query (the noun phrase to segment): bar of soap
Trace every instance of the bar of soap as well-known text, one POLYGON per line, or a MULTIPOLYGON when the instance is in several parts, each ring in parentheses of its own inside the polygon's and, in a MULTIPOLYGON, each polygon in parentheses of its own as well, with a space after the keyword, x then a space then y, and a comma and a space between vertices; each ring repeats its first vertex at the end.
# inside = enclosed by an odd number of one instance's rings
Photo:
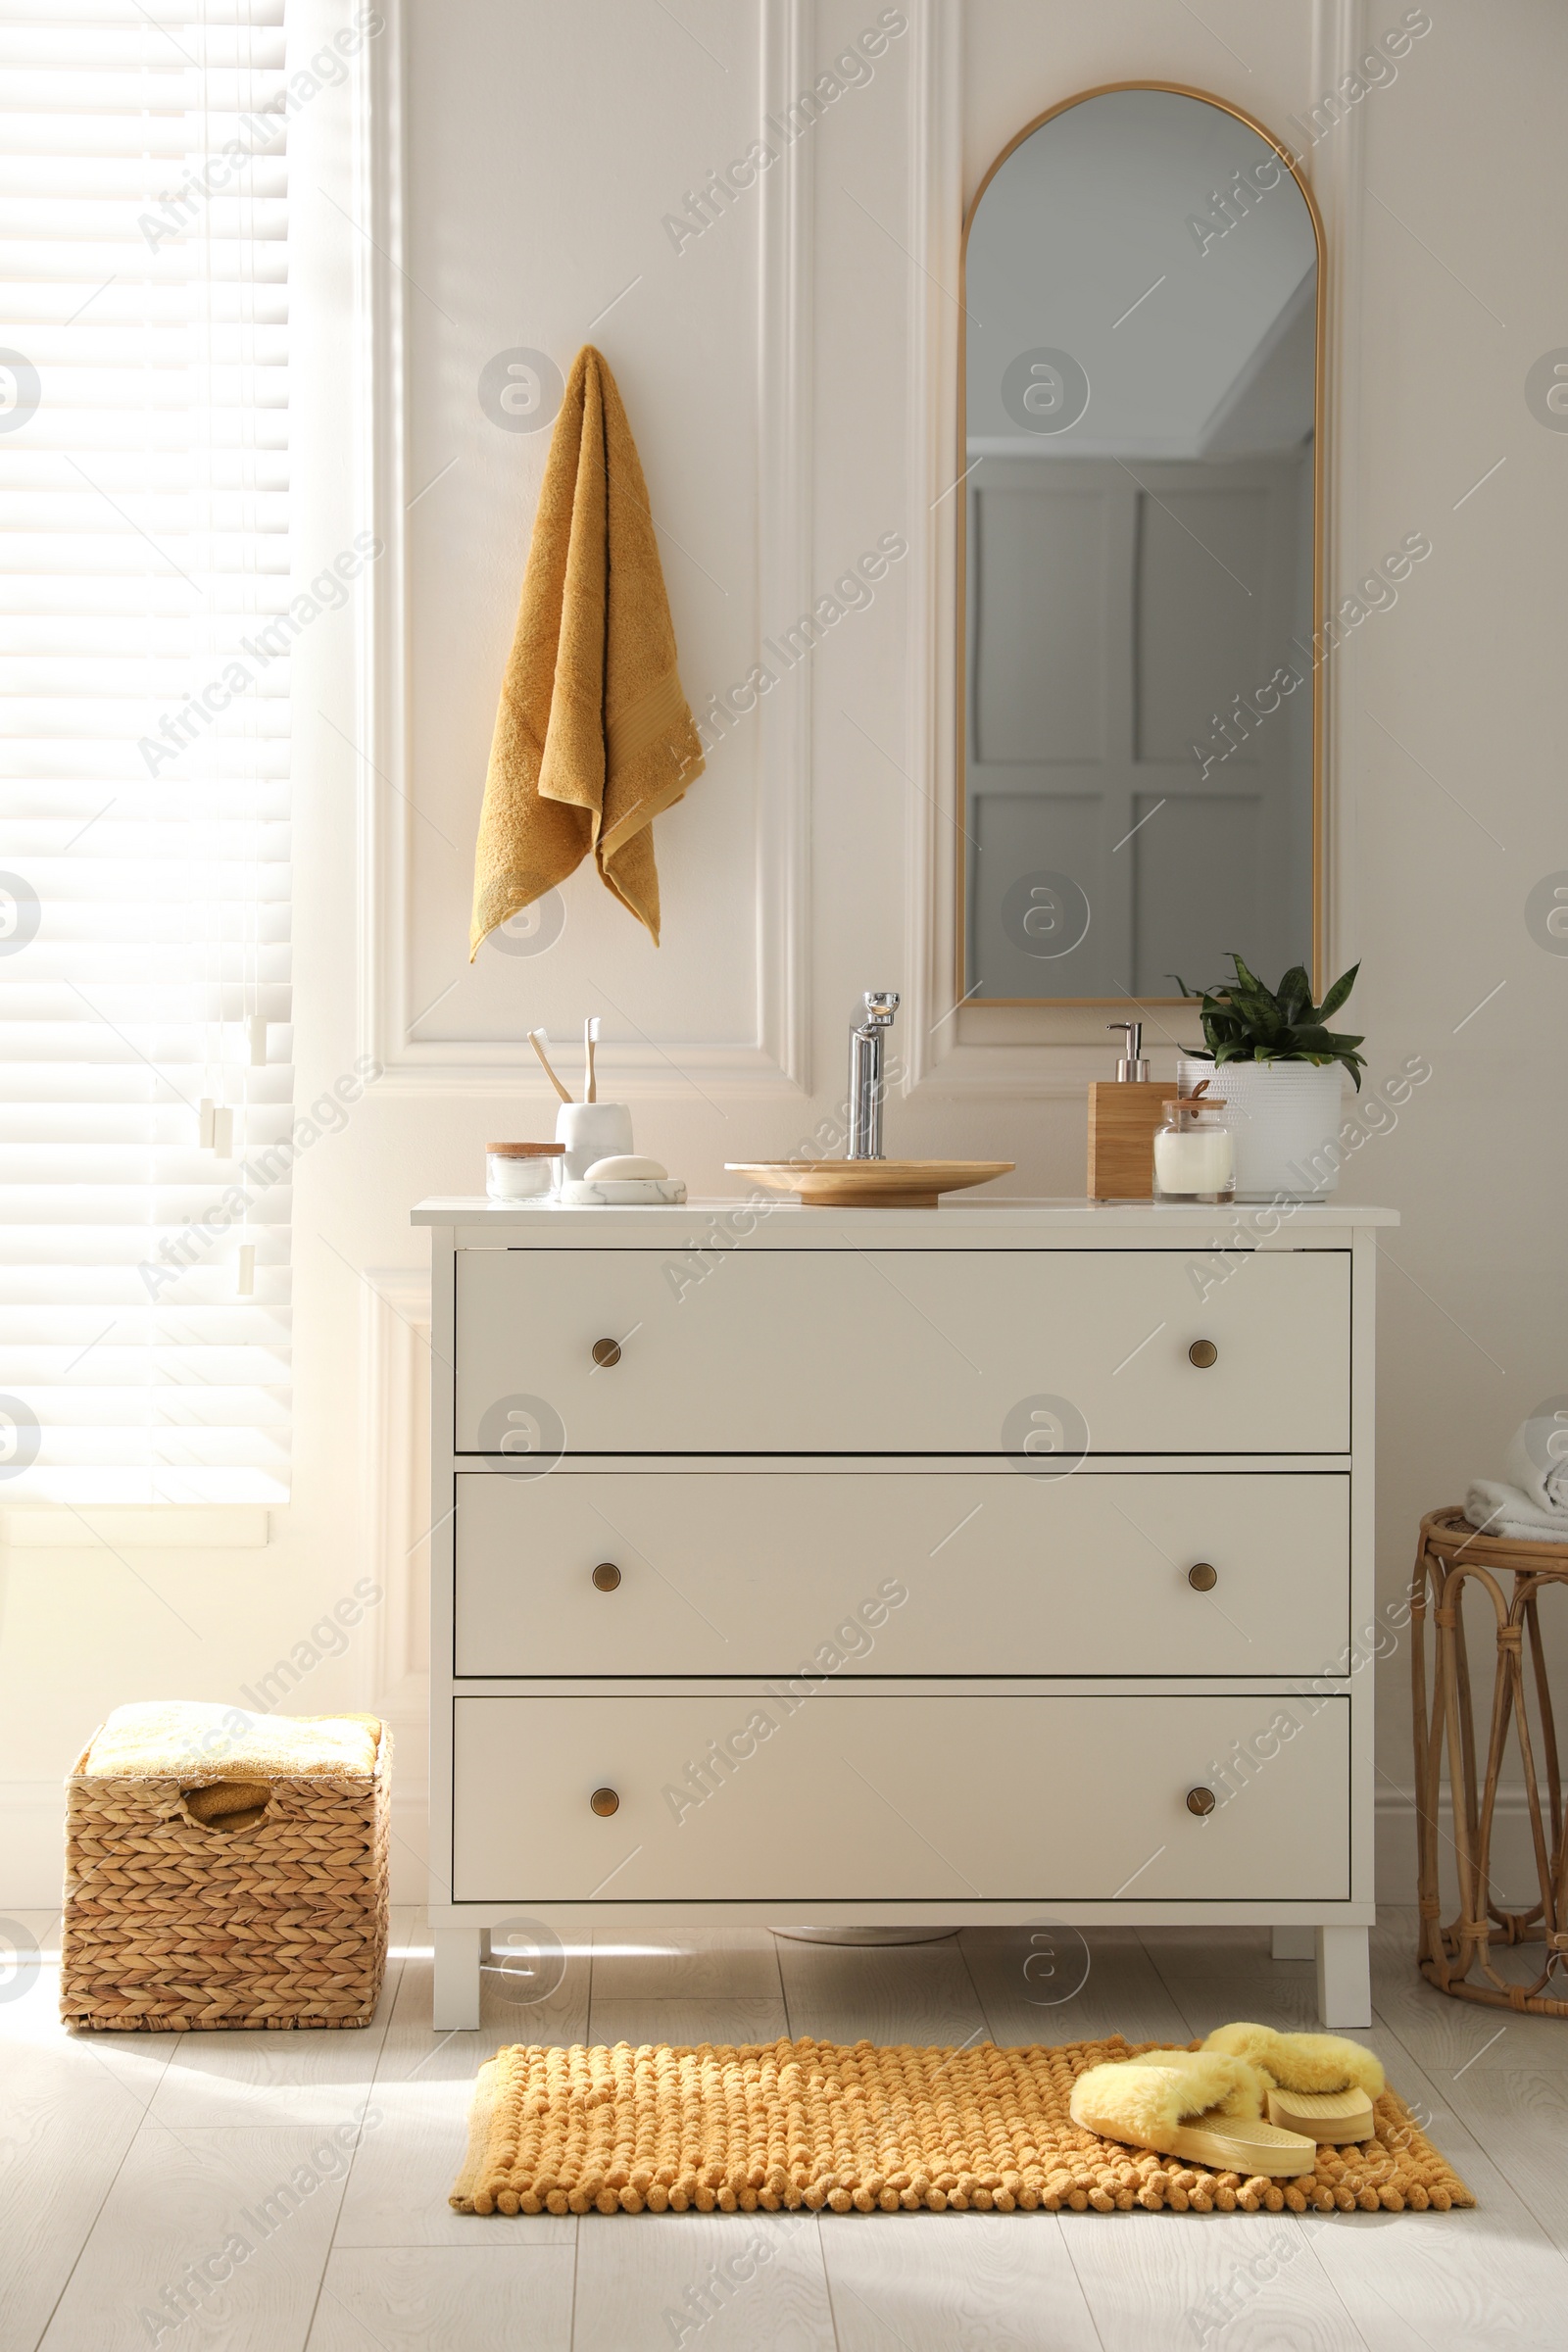
POLYGON ((667 1179, 667 1169, 652 1157, 634 1154, 611 1154, 590 1165, 583 1180, 588 1183, 662 1180, 667 1179))

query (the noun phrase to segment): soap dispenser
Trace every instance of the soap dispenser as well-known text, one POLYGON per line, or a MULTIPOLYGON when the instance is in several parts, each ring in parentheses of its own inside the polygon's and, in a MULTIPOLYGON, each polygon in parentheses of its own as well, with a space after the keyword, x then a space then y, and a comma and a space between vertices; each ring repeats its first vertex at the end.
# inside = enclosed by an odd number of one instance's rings
POLYGON ((1124 1051, 1116 1061, 1114 1079, 1090 1082, 1088 1114, 1088 1194, 1091 1199, 1151 1200, 1154 1193, 1153 1137, 1162 1120, 1164 1103, 1172 1092, 1169 1081, 1152 1081, 1149 1061, 1142 1052, 1142 1021, 1128 1020, 1107 1024, 1107 1030, 1123 1034, 1124 1051))
POLYGON ((1148 1083, 1151 1076, 1149 1060, 1142 1053, 1142 1021, 1124 1021, 1107 1024, 1107 1030, 1125 1032, 1126 1052, 1117 1061, 1114 1081, 1119 1084, 1148 1083))

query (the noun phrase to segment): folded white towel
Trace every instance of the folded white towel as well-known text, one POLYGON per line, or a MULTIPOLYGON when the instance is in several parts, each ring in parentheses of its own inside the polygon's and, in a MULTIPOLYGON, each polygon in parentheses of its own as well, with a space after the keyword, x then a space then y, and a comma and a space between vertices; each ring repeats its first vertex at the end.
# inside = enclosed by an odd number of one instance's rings
POLYGON ((1568 1508, 1549 1511, 1542 1509, 1533 1494, 1512 1484, 1495 1481, 1475 1481, 1468 1490, 1464 1515, 1480 1534, 1510 1539, 1568 1544, 1568 1508))
POLYGON ((1504 1477, 1529 1497, 1535 1510, 1568 1514, 1568 1404, 1553 1398, 1548 1406, 1523 1423, 1510 1442, 1504 1465, 1504 1477))

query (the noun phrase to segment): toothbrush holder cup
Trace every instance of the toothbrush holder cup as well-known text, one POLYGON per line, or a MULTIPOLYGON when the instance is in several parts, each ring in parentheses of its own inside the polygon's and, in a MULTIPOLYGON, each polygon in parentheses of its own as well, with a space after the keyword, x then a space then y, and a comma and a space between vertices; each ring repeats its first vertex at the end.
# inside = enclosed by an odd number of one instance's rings
POLYGON ((634 1152, 631 1112, 627 1104, 598 1102, 563 1103, 558 1111, 556 1140, 565 1147, 564 1174, 566 1181, 582 1181, 591 1165, 607 1156, 634 1152))

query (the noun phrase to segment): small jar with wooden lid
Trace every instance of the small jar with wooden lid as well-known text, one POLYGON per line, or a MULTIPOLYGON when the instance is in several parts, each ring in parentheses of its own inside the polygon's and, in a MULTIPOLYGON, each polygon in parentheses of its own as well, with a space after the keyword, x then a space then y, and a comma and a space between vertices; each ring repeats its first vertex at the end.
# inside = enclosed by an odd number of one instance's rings
POLYGON ((1229 1203, 1235 1193, 1233 1137, 1219 1114, 1225 1107, 1223 1100, 1204 1096, 1166 1101, 1164 1122, 1153 1136, 1154 1200, 1211 1204, 1229 1203))
POLYGON ((494 1200, 515 1200, 552 1198, 558 1190, 560 1171, 565 1149, 562 1143, 511 1142, 488 1142, 486 1195, 494 1200))

